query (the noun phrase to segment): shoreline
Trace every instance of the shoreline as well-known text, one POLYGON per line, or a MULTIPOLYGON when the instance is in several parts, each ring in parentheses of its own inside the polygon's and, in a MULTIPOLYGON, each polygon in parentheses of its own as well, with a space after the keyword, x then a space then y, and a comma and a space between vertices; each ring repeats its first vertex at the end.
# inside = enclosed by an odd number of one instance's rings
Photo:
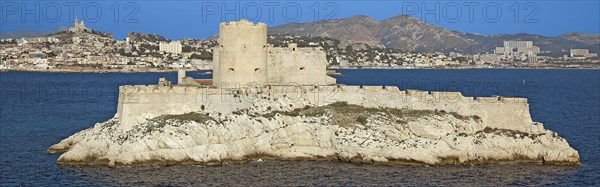
MULTIPOLYGON (((161 70, 142 70, 144 71, 136 70, 130 70, 132 71, 124 70, 85 70, 81 71, 65 70, 42 70, 20 69, 11 69, 5 70, 7 69, 3 70, 0 70, 0 74, 2 72, 28 72, 49 73, 168 73, 177 72, 177 69, 161 70)), ((211 69, 189 69, 185 71, 204 71, 209 70, 211 69)))
POLYGON ((555 69, 558 70, 600 70, 600 67, 590 68, 578 68, 556 67, 549 67, 545 68, 539 67, 497 67, 499 68, 493 67, 475 67, 453 68, 388 68, 368 67, 365 67, 361 68, 328 68, 328 70, 356 70, 360 69, 371 70, 380 70, 378 69, 385 70, 470 70, 491 69, 530 69, 551 70, 555 69))
MULTIPOLYGON (((390 159, 384 162, 358 156, 350 158, 342 158, 337 155, 322 157, 308 157, 286 158, 269 155, 251 155, 241 159, 236 159, 214 160, 206 162, 200 162, 189 159, 178 161, 162 160, 158 159, 150 161, 143 161, 125 164, 116 162, 111 165, 109 160, 105 159, 82 161, 65 161, 57 160, 56 163, 65 166, 90 166, 90 165, 110 168, 119 167, 169 166, 185 165, 217 166, 235 164, 244 164, 252 162, 273 161, 288 161, 292 162, 297 161, 322 162, 341 162, 355 164, 368 164, 388 166, 427 166, 431 167, 438 166, 458 166, 481 165, 500 165, 523 164, 545 165, 549 165, 573 167, 578 167, 582 164, 579 162, 557 161, 546 161, 542 158, 528 158, 512 159, 490 160, 469 160, 461 162, 453 157, 443 158, 444 162, 432 164, 410 159, 390 159)), ((48 150, 48 154, 61 154, 65 152, 60 151, 52 152, 48 150)))
MULTIPOLYGON (((453 68, 390 68, 368 67, 364 67, 360 68, 329 68, 326 70, 392 70, 485 70, 490 70, 494 69, 505 70, 600 70, 600 67, 592 68, 578 68, 556 67, 549 67, 545 68, 541 67, 505 67, 501 68, 479 67, 453 68)), ((168 73, 177 72, 177 69, 161 70, 85 70, 79 71, 62 69, 56 70, 51 70, 19 69, 4 69, 0 71, 1 72, 29 72, 52 73, 168 73)), ((189 69, 188 71, 194 72, 195 71, 210 71, 213 69, 189 69)))

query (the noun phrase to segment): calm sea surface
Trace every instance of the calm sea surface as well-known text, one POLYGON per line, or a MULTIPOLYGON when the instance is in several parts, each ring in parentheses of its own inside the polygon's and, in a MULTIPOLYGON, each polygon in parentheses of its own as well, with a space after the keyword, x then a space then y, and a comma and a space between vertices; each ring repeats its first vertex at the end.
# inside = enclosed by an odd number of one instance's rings
MULTIPOLYGON (((56 73, 0 72, 0 186, 110 186, 114 185, 139 186, 199 186, 210 185, 239 186, 249 184, 264 186, 317 185, 452 185, 569 185, 600 186, 600 70, 341 70, 344 75, 336 78, 342 84, 379 85, 394 85, 404 89, 459 91, 468 96, 489 96, 496 95, 528 97, 533 120, 544 123, 546 128, 557 132, 568 140, 573 147, 579 151, 582 161, 581 166, 559 166, 527 164, 480 165, 470 166, 392 166, 357 164, 338 162, 313 162, 267 161, 217 166, 207 166, 199 165, 124 167, 111 168, 95 166, 59 166, 55 162, 59 155, 46 153, 47 148, 72 134, 113 117, 116 111, 118 85, 128 84, 155 84, 160 76, 176 81, 176 73, 104 73, 100 74, 82 73, 56 73)), ((198 72, 191 72, 187 74, 197 78, 205 77, 198 72)))

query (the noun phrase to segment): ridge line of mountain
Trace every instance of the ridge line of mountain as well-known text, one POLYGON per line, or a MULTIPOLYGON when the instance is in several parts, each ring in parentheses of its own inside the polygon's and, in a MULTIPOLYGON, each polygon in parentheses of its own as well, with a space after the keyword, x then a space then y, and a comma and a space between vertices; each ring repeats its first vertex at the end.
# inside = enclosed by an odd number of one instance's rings
MULTIPOLYGON (((589 34, 574 32, 568 32, 558 36, 545 36, 537 34, 520 33, 514 34, 480 34, 457 31, 433 25, 417 18, 407 15, 399 15, 379 21, 365 15, 357 15, 350 17, 338 19, 299 23, 290 23, 277 26, 269 27, 269 34, 287 34, 309 36, 329 37, 339 40, 344 45, 359 43, 375 46, 400 49, 404 51, 425 52, 445 52, 478 53, 490 52, 496 47, 502 46, 502 41, 513 40, 524 40, 533 41, 535 45, 540 47, 544 55, 556 57, 561 56, 569 49, 576 48, 586 48, 591 52, 600 53, 600 34, 589 34)), ((153 41, 169 40, 158 34, 147 34, 129 31, 128 36, 151 36, 153 41)), ((19 38, 17 33, 1 33, 0 38, 12 37, 19 38)), ((28 32, 27 37, 37 37, 28 32)), ((214 35, 205 39, 214 39, 214 35)), ((48 35, 54 33, 44 33, 40 34, 48 35)))

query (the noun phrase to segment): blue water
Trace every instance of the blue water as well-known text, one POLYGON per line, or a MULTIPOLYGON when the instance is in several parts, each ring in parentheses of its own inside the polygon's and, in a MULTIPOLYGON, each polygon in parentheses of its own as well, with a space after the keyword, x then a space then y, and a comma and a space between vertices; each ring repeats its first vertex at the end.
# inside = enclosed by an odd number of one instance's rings
MULTIPOLYGON (((150 186, 157 185, 184 186, 215 185, 236 186, 251 184, 263 186, 314 185, 320 184, 331 185, 492 185, 600 185, 600 70, 339 70, 345 75, 337 77, 340 84, 381 85, 394 85, 404 89, 459 91, 468 96, 487 96, 498 95, 528 97, 533 120, 544 123, 545 127, 565 137, 573 147, 579 151, 582 161, 581 166, 560 166, 529 164, 480 165, 470 166, 392 166, 357 164, 338 162, 311 162, 269 161, 213 166, 196 165, 127 167, 110 168, 97 166, 59 166, 55 162, 59 155, 46 153, 47 148, 74 133, 111 118, 116 113, 117 91, 119 84, 155 84, 160 76, 176 80, 176 73, 104 73, 100 74, 84 73, 56 73, 0 72, 0 186, 38 186, 42 185, 63 186, 81 185, 106 186, 118 185, 135 186, 150 186)), ((209 78, 192 71, 191 76, 198 78, 209 78)))

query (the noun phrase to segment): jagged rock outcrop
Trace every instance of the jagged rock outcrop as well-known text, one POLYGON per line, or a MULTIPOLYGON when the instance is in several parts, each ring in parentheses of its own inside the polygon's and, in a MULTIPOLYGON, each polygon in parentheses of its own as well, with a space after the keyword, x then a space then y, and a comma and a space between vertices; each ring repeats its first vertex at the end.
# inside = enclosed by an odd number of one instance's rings
POLYGON ((134 126, 126 131, 119 130, 119 119, 112 119, 75 134, 48 149, 49 152, 64 152, 57 161, 63 164, 90 164, 113 165, 191 163, 214 164, 249 161, 259 159, 298 160, 339 160, 355 162, 415 164, 452 164, 514 162, 532 162, 578 164, 579 160, 578 152, 569 146, 566 140, 535 122, 527 132, 504 129, 490 128, 477 116, 467 116, 447 111, 382 108, 369 108, 340 102, 322 106, 309 106, 294 108, 284 105, 278 106, 256 105, 249 109, 226 114, 208 111, 201 111, 179 115, 165 115, 150 119, 134 126))
POLYGON ((147 43, 151 42, 153 43, 157 43, 165 41, 168 41, 165 37, 157 34, 147 34, 143 33, 129 32, 127 37, 128 37, 130 41, 134 42, 147 43))

